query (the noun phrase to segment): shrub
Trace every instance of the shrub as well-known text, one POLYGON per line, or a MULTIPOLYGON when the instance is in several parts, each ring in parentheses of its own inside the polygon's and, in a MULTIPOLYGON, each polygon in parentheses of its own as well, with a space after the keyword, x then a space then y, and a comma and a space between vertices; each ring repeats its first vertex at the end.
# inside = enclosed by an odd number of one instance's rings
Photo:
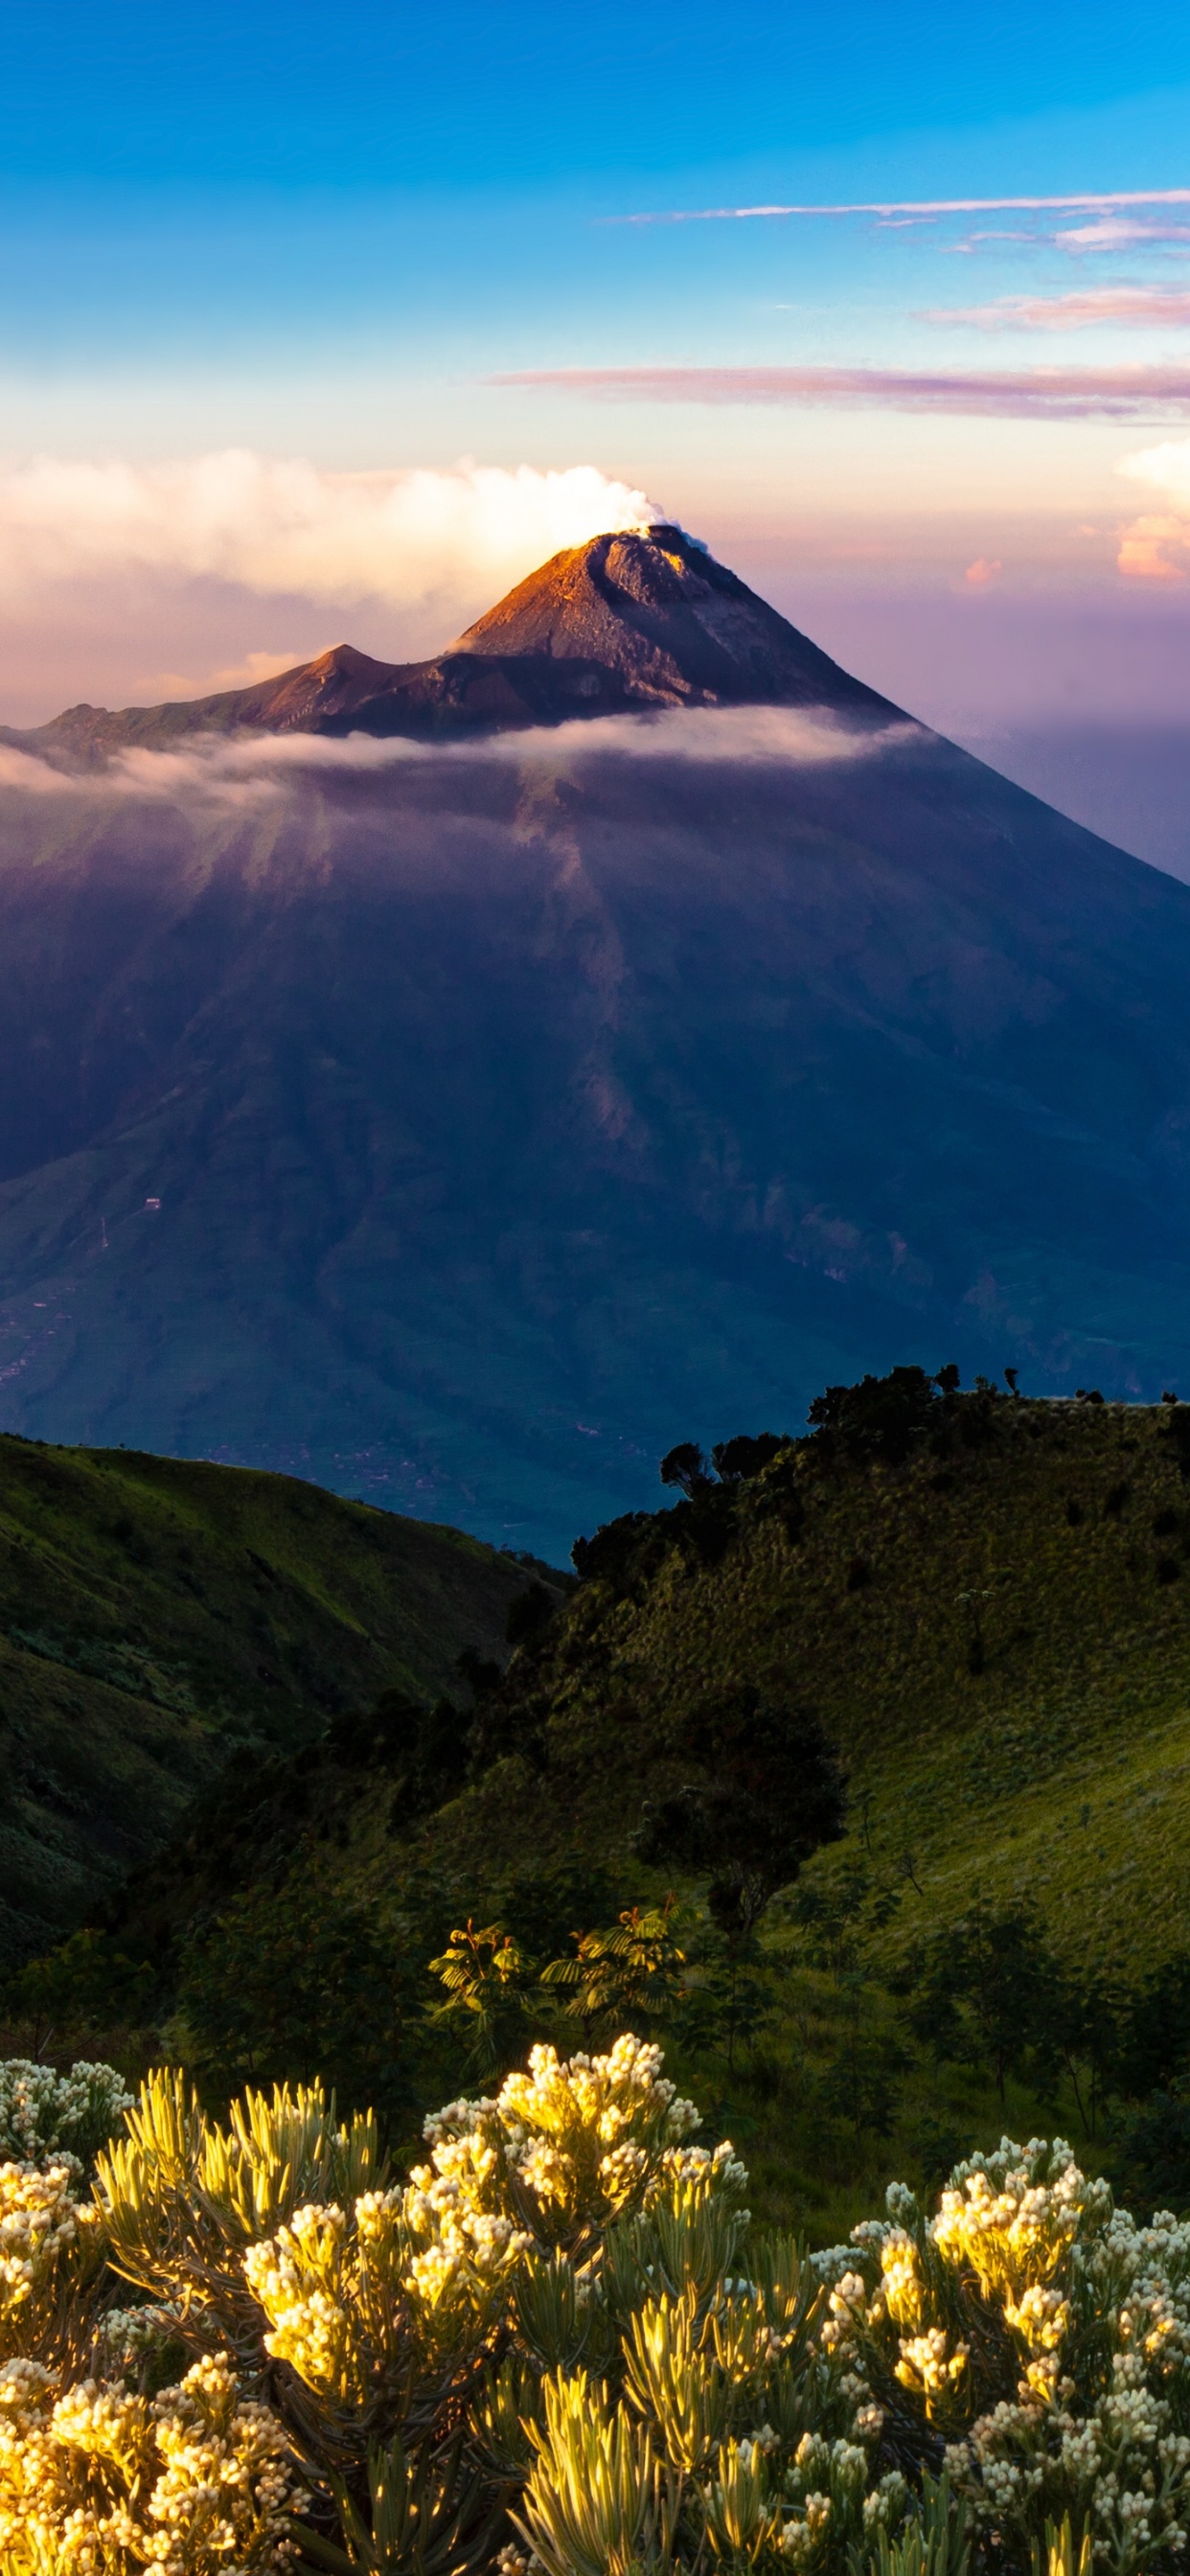
POLYGON ((77 2061, 66 2076, 28 2059, 15 2058, 0 2062, 0 2161, 37 2162, 57 2153, 87 2165, 112 2135, 133 2099, 117 2070, 107 2064, 77 2061))
POLYGON ((626 2035, 601 2057, 536 2048, 494 2097, 455 2102, 427 2123, 427 2159, 399 2186, 384 2173, 370 2119, 341 2123, 319 2089, 245 2094, 224 2128, 206 2118, 180 2074, 150 2078, 86 2200, 65 2164, 8 2163, 0 2173, 0 2560, 6 2576, 126 2576, 155 2565, 175 2576, 275 2576, 296 2564, 354 2576, 445 2576, 499 2565, 503 2576, 745 2576, 965 2576, 971 2558, 1008 2576, 1153 2576, 1181 2561, 1190 2513, 1190 2228, 1164 2215, 1140 2229, 1058 2141, 1002 2146, 957 2167, 931 2219, 901 2185, 846 2244, 812 2258, 787 2234, 750 2234, 733 2151, 694 2144, 697 2115, 662 2075, 659 2050, 626 2035))

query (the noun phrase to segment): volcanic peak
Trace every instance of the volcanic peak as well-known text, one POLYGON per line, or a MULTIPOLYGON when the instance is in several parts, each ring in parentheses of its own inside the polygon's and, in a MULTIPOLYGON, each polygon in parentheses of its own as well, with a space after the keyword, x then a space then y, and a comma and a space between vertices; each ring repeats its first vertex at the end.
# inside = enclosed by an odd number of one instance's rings
POLYGON ((858 721, 888 718, 889 704, 844 671, 680 528, 665 523, 643 531, 608 533, 561 552, 525 580, 434 660, 392 666, 344 644, 271 679, 204 698, 116 712, 83 704, 26 733, 0 728, 0 740, 50 759, 94 763, 125 747, 164 748, 184 734, 234 731, 459 738, 647 708, 763 704, 824 707, 858 721))
POLYGON ((610 533, 555 556, 466 631, 454 651, 584 661, 619 678, 629 703, 657 705, 755 703, 880 703, 676 525, 661 524, 644 531, 610 533))

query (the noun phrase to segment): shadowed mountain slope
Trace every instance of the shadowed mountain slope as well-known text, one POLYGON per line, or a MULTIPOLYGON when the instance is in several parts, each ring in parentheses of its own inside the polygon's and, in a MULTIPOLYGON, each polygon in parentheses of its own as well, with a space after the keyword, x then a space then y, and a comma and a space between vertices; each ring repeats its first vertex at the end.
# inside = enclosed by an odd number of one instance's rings
MULTIPOLYGON (((351 731, 347 703, 321 714, 309 673, 266 685, 231 743, 194 741, 168 763, 84 760, 0 795, 0 1415, 23 1430, 281 1466, 559 1558, 577 1530, 651 1495, 654 1459, 679 1436, 724 1437, 745 1420, 794 1421, 817 1388, 911 1355, 994 1371, 1016 1363, 1032 1388, 1154 1394, 1190 1373, 1190 891, 1097 840, 862 690, 691 545, 606 537, 546 568, 432 668, 510 671, 607 675, 607 722, 525 730, 521 715, 472 742, 307 741, 315 724, 351 731), (290 739, 270 744, 267 704, 290 739)), ((341 657, 344 688, 373 686, 366 657, 341 657)))
POLYGON ((321 1735, 330 1719, 367 1707, 387 1688, 424 1701, 455 1685, 456 1658, 467 1649, 485 1658, 501 1651, 509 1605, 525 1588, 526 1570, 459 1533, 343 1502, 297 1480, 117 1451, 56 1449, 0 1438, 0 1964, 59 1935, 118 1877, 158 1848, 188 1802, 238 1752, 287 1755, 321 1735))

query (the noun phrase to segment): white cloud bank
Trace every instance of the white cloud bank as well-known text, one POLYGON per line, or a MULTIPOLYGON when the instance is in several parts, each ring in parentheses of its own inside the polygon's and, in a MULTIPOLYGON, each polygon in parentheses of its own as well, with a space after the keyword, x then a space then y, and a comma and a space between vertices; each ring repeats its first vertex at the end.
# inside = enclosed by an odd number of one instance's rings
POLYGON ((197 735, 176 749, 161 752, 134 747, 116 754, 104 769, 80 774, 59 769, 14 748, 0 745, 0 789, 94 801, 114 797, 178 803, 209 802, 236 807, 271 802, 305 773, 380 772, 404 767, 497 761, 523 767, 567 769, 586 758, 613 755, 638 759, 679 757, 701 763, 815 766, 878 756, 923 738, 923 730, 910 720, 863 726, 848 725, 825 710, 759 707, 676 709, 601 717, 445 744, 357 734, 341 738, 302 734, 197 735))
POLYGON ((1190 437, 1161 443, 1135 453, 1122 460, 1118 469, 1123 475, 1156 488, 1173 501, 1182 505, 1190 512, 1190 437))
POLYGON ((1128 578, 1168 583, 1183 583, 1190 574, 1190 437, 1164 442, 1129 455, 1119 462, 1118 472, 1131 480, 1148 486, 1166 505, 1161 510, 1145 513, 1121 530, 1117 567, 1128 578))
POLYGON ((555 552, 610 529, 640 526, 665 516, 644 494, 586 464, 556 471, 461 464, 452 471, 330 472, 302 459, 275 459, 238 449, 147 465, 40 458, 0 468, 0 596, 14 604, 39 594, 44 585, 149 573, 175 580, 209 576, 262 595, 289 595, 340 608, 369 598, 401 610, 439 599, 495 597, 555 552))

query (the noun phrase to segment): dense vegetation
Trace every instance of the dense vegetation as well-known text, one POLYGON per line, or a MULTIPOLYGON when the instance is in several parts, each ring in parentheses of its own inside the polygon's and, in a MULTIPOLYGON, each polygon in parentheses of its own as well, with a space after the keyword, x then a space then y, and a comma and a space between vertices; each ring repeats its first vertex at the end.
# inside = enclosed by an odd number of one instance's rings
POLYGON ((896 2166, 926 2187, 971 2143, 1060 2121, 1132 2193, 1190 2201, 1190 1963, 1179 1898, 1190 1845, 1186 1684, 1190 1663, 1190 1408, 1042 1403, 905 1369, 819 1400, 806 1438, 736 1439, 708 1459, 682 1443, 662 1465, 674 1506, 617 1522, 576 1545, 577 1590, 500 1561, 507 1645, 340 1709, 296 1754, 241 1745, 183 1819, 175 1840, 112 1895, 93 1927, 7 1985, 8 2045, 31 2053, 113 2053, 134 2077, 163 2049, 187 2063, 212 2104, 244 2082, 324 2079, 375 2106, 393 2143, 408 2148, 424 2110, 474 2070, 499 2072, 536 2038, 565 2047, 625 2024, 662 2033, 680 2078, 748 2148, 754 2204, 771 2217, 841 2231, 896 2166))
POLYGON ((820 1398, 806 1434, 676 1446, 661 1464, 673 1502, 576 1543, 576 1584, 438 1535, 265 1479, 10 1445, 30 1556, 20 1653, 37 1667, 184 1721, 202 1741, 207 1777, 174 1832, 66 1941, 6 1973, 0 2000, 17 2057, 0 2066, 0 2562, 7 2576, 197 2576, 320 2568, 342 2576, 705 2576, 710 2567, 860 2576, 1157 2576, 1184 2556, 1190 2509, 1190 2222, 1134 2223, 1084 2171, 1106 2170, 1137 2212, 1190 2209, 1190 1951, 1178 1898, 1190 1849, 1190 1408, 1046 1404, 908 1368, 820 1398), (261 1687, 256 1578, 268 1564, 278 1680, 261 1687), (115 1478, 143 1512, 132 1549, 112 1528, 115 1478), (1057 2123, 1083 2147, 1010 2142, 1057 2123), (341 2122, 324 2086, 375 2109, 341 2122))
POLYGON ((1137 2576, 1181 2563, 1190 2512, 1190 2227, 1167 2216, 1139 2228, 1059 2141, 1001 2148, 958 2165, 932 2217, 901 2184, 847 2242, 811 2256, 790 2232, 754 2229, 742 2201, 748 2177, 728 2142, 701 2147, 697 2110, 662 2076, 660 2051, 625 2034, 603 2056, 536 2049, 493 2099, 457 2100, 426 2123, 426 2156, 403 2185, 389 2176, 373 2119, 339 2121, 319 2090, 246 2094, 223 2126, 203 2115, 182 2074, 159 2072, 130 2104, 110 2069, 80 2066, 58 2086, 33 2067, 0 2068, 0 2239, 0 2559, 8 2576, 128 2576, 155 2564, 175 2576, 278 2576, 289 2566, 369 2576, 445 2576, 494 2567, 511 2576, 693 2576, 706 2569, 829 2576, 1042 2576, 1137 2576), (101 2143, 89 2191, 77 2150, 93 2150, 101 2143))
POLYGON ((525 1587, 524 1569, 466 1536, 340 1500, 296 1479, 119 1451, 71 1450, 0 1436, 0 1964, 36 1949, 79 1920, 90 1903, 166 1839, 199 1789, 216 1780, 236 1751, 251 1764, 314 1742, 332 1720, 366 1710, 386 1687, 423 1697, 445 1687, 462 1652, 488 1656, 502 1639, 509 1604, 525 1587))

